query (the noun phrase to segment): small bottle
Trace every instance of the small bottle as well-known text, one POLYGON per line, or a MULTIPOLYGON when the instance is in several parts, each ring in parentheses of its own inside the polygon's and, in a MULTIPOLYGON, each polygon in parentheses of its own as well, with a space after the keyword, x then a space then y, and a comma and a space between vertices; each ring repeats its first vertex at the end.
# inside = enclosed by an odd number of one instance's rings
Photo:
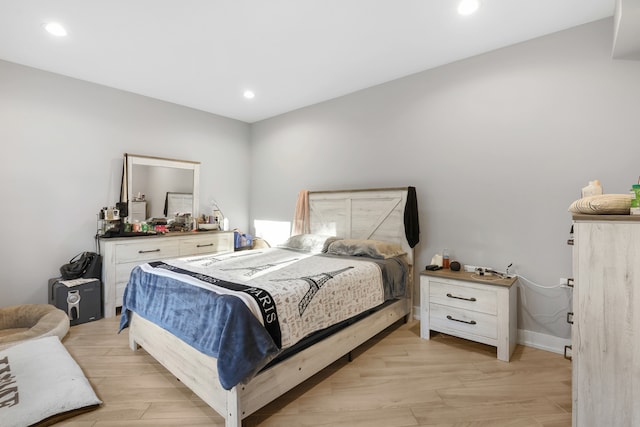
POLYGON ((442 258, 442 265, 443 269, 449 269, 450 267, 450 255, 449 250, 445 248, 443 251, 442 258))
POLYGON ((585 187, 582 188, 582 197, 588 197, 592 196, 601 195, 603 194, 602 188, 599 180, 595 180, 593 181, 589 181, 589 185, 585 187))

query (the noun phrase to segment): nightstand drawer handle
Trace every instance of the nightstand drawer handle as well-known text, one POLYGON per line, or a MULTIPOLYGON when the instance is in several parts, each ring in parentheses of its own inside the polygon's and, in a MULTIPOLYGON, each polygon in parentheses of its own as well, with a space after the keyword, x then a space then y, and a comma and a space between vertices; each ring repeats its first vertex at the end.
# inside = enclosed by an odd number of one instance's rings
POLYGON ((198 248, 205 247, 210 247, 215 245, 212 243, 208 243, 210 244, 198 244, 197 246, 198 248))
POLYGON ((459 319, 454 318, 450 315, 447 315, 447 319, 463 323, 474 325, 477 323, 475 320, 467 321, 459 319))
POLYGON ((475 297, 467 298, 465 297, 455 296, 450 293, 447 293, 446 296, 450 298, 458 299, 468 301, 474 302, 477 301, 475 297))
POLYGON ((143 254, 143 253, 147 253, 160 252, 160 249, 155 249, 151 250, 139 250, 138 253, 143 254))

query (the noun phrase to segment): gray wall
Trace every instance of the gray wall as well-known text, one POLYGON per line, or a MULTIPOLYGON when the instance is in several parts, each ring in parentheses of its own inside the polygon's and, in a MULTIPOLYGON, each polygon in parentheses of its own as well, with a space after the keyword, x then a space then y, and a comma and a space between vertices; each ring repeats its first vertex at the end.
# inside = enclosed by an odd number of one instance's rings
POLYGON ((1 237, 0 252, 0 306, 27 303, 43 303, 47 301, 47 279, 58 275, 60 266, 81 251, 95 250, 96 216, 102 206, 114 205, 119 197, 123 153, 130 153, 201 161, 201 209, 210 212, 212 198, 216 198, 233 227, 248 228, 249 176, 238 172, 237 161, 249 158, 249 124, 97 85, 6 62, 0 60, 0 139, 3 151, 0 162, 1 237))
MULTIPOLYGON (((640 62, 611 60, 612 19, 607 19, 401 79, 252 125, 10 63, 0 61, 0 139, 4 150, 0 167, 1 232, 0 259, 0 306, 46 302, 46 280, 57 275, 59 266, 80 251, 93 250, 97 210, 113 203, 118 199, 123 152, 201 161, 201 209, 209 209, 210 199, 216 199, 234 227, 246 230, 254 219, 290 221, 299 189, 337 189, 415 185, 418 192, 422 238, 416 251, 419 269, 446 246, 460 262, 502 269, 511 262, 516 272, 543 286, 556 286, 560 277, 571 277, 571 248, 566 245, 571 220, 566 208, 590 179, 600 179, 607 193, 624 193, 638 180, 640 152, 640 62)), ((565 289, 541 289, 520 281, 520 329, 568 339, 571 330, 564 322, 570 295, 565 289)))
MULTIPOLYGON (((611 60, 612 20, 607 19, 434 69, 254 124, 252 129, 251 219, 291 220, 299 189, 344 189, 416 185, 420 210, 421 242, 417 248, 417 266, 421 269, 446 246, 461 263, 490 266, 502 270, 511 262, 515 271, 541 286, 557 286, 561 277, 571 277, 571 249, 566 243, 572 221, 566 209, 590 180, 600 179, 606 193, 627 193, 640 174, 640 62, 611 60)), ((564 319, 569 306, 570 293, 565 289, 544 289, 519 281, 520 310, 519 329, 567 339, 571 332, 564 319)))

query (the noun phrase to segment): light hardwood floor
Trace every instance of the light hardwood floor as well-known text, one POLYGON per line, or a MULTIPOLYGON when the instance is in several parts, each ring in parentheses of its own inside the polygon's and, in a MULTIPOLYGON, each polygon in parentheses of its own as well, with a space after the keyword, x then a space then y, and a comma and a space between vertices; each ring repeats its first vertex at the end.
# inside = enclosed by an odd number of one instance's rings
MULTIPOLYGON (((344 357, 311 379, 244 420, 243 426, 365 426, 369 427, 440 426, 571 426, 571 364, 560 355, 518 345, 510 363, 497 361, 495 348, 437 333, 429 342, 419 338, 419 322, 394 326, 354 351, 352 363, 344 357)), ((103 405, 97 410, 77 416, 57 425, 76 427, 201 426, 224 426, 224 420, 141 349, 133 353, 128 346, 128 332, 116 333, 119 321, 117 317, 74 326, 63 342, 88 377, 103 405)))

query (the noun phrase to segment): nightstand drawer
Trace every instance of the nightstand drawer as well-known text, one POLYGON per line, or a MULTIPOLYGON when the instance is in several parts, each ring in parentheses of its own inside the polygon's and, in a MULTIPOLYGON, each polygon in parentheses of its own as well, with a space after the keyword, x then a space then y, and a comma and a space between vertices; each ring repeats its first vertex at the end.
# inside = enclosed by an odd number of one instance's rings
POLYGON ((497 320, 496 316, 478 312, 470 311, 449 306, 444 306, 437 304, 431 304, 430 309, 430 321, 431 329, 450 334, 455 335, 459 333, 469 334, 493 339, 497 339, 497 320))
POLYGON ((430 301, 432 303, 485 313, 493 315, 497 314, 497 291, 472 285, 457 285, 446 282, 432 281, 430 284, 430 301))

